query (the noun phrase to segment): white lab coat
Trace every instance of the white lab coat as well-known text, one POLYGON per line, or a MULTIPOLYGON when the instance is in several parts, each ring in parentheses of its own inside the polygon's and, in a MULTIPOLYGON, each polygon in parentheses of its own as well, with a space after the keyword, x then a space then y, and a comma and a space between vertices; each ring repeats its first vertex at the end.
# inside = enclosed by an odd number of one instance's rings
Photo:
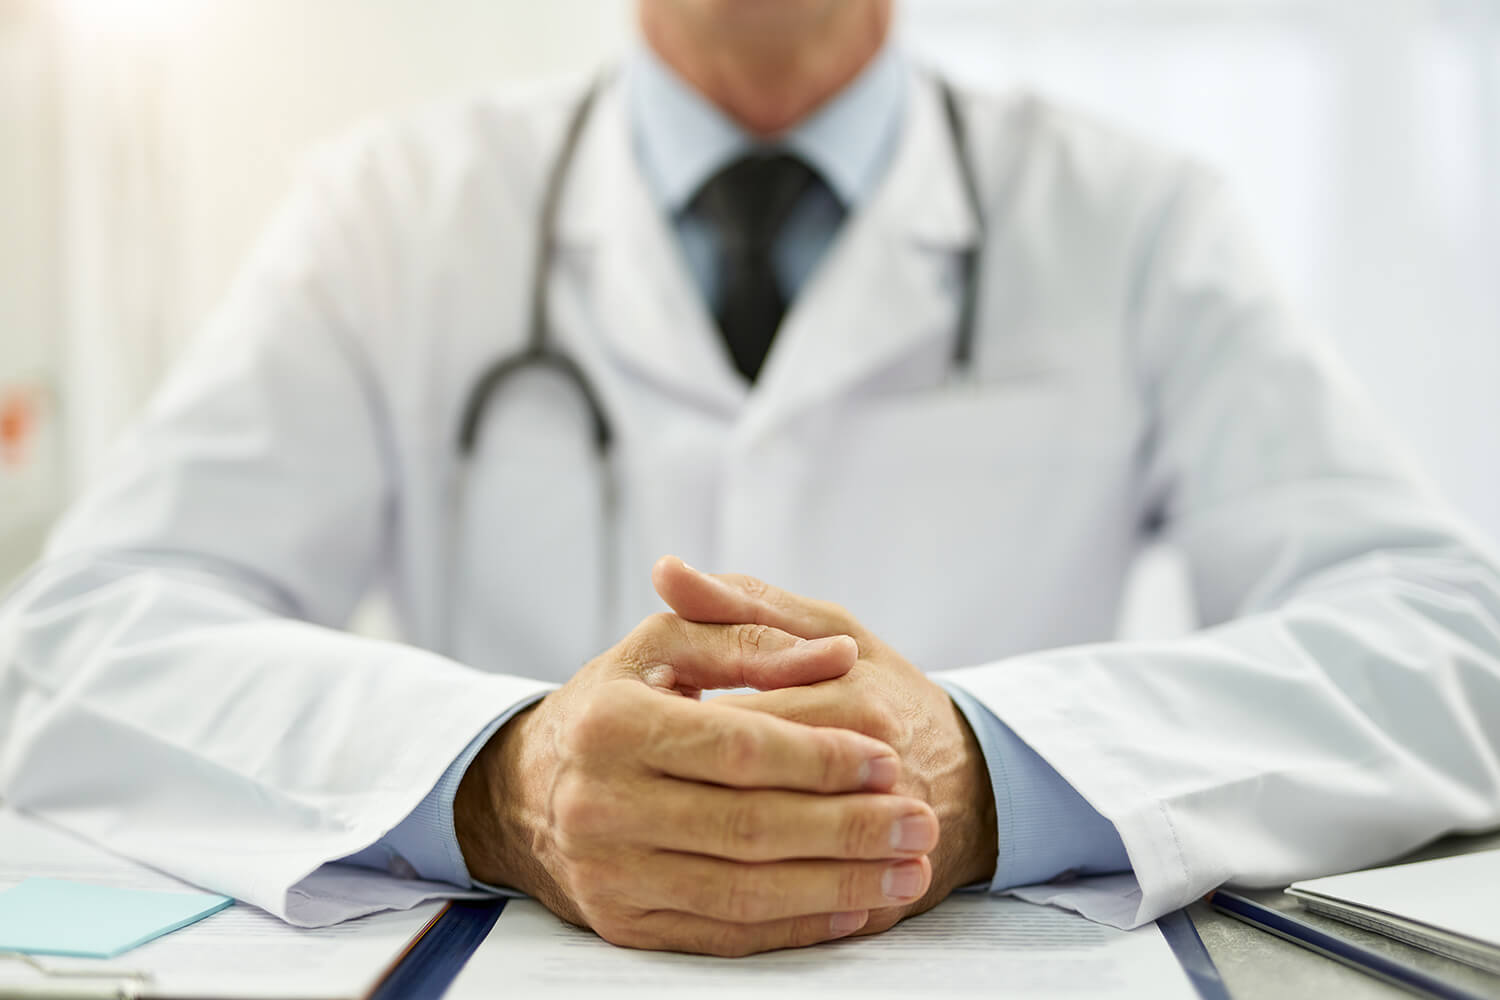
POLYGON ((855 215, 792 307, 753 392, 739 381, 635 165, 617 85, 601 98, 564 195, 551 288, 553 337, 594 379, 614 422, 618 519, 610 529, 582 401, 553 375, 531 374, 494 400, 466 478, 454 454, 460 406, 481 368, 524 342, 539 186, 579 87, 480 98, 370 129, 333 149, 275 223, 220 312, 0 614, 0 796, 118 851, 305 924, 411 902, 423 887, 319 865, 369 845, 416 806, 455 756, 493 717, 573 671, 655 609, 648 568, 663 552, 843 603, 911 660, 969 689, 1119 827, 1135 873, 1028 892, 1127 926, 1173 909, 1226 880, 1257 886, 1376 863, 1446 832, 1500 825, 1500 574, 1491 558, 1415 480, 1336 365, 1297 326, 1248 249, 1213 178, 1080 117, 1032 99, 965 98, 989 222, 973 375, 949 381, 959 254, 977 238, 932 84, 914 86, 898 154, 872 201, 855 215), (1155 528, 1186 554, 1205 631, 1177 641, 1109 643, 1131 555, 1155 528), (353 637, 340 630, 372 586, 386 589, 408 644, 353 637))

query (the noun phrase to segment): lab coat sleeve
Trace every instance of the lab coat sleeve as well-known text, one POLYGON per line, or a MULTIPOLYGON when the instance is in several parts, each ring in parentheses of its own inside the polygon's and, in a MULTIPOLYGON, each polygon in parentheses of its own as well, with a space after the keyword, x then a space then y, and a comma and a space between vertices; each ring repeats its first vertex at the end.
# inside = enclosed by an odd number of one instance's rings
POLYGON ((996 868, 987 888, 993 892, 1049 881, 1062 875, 1113 873, 1128 870, 1129 864, 1121 839, 1114 827, 1050 766, 991 712, 959 686, 943 684, 980 744, 992 789, 998 838, 996 868))
POLYGON ((519 702, 481 731, 446 769, 436 785, 411 813, 371 847, 341 860, 346 863, 458 886, 466 889, 474 886, 461 850, 453 819, 453 807, 459 787, 469 767, 492 736, 514 717, 541 697, 540 693, 534 698, 519 702))
POLYGON ((1163 202, 1158 224, 1146 241, 1129 332, 1150 419, 1144 484, 1148 516, 1187 557, 1204 630, 1177 640, 1115 643, 1040 652, 944 675, 979 699, 1117 827, 1134 873, 1016 891, 1026 898, 1063 905, 1123 927, 1148 921, 1226 883, 1256 887, 1381 863, 1442 834, 1500 826, 1500 567, 1493 553, 1432 496, 1379 429, 1371 408, 1320 344, 1298 330, 1249 251, 1216 180, 1191 174, 1163 202))
POLYGON ((396 497, 377 354, 397 286, 383 208, 341 162, 321 169, 273 226, 214 322, 55 533, 43 560, 0 605, 0 794, 7 802, 192 883, 245 900, 299 925, 327 924, 384 908, 403 907, 452 889, 324 863, 364 850, 411 814, 478 732, 546 685, 518 677, 484 674, 428 652, 340 631, 381 567, 396 497))

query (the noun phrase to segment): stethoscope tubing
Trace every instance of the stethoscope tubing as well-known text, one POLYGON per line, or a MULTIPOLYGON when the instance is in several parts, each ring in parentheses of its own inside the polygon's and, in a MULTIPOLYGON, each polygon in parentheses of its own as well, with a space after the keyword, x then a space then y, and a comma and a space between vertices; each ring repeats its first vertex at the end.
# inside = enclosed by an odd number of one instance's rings
MULTIPOLYGON (((606 525, 600 577, 600 650, 611 644, 618 562, 618 484, 614 465, 615 429, 596 386, 575 359, 549 343, 549 279, 557 249, 556 228, 563 191, 592 111, 610 74, 596 76, 573 109, 547 177, 538 224, 530 292, 527 344, 519 350, 500 357, 484 369, 465 398, 455 443, 457 457, 444 556, 448 586, 440 610, 444 651, 456 656, 455 609, 459 595, 459 537, 466 522, 469 469, 477 450, 485 414, 496 396, 523 372, 552 369, 574 386, 589 411, 601 482, 601 517, 606 525)), ((982 200, 957 95, 948 81, 938 78, 944 114, 968 204, 979 228, 974 246, 964 251, 960 261, 961 300, 950 368, 955 377, 967 372, 972 364, 979 293, 978 279, 987 229, 982 200)))

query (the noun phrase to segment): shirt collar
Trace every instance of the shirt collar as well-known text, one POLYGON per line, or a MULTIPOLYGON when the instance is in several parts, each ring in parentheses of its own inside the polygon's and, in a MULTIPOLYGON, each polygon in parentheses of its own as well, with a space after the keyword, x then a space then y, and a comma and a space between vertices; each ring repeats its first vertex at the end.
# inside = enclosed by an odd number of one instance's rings
MULTIPOLYGON (((674 216, 685 210, 697 190, 723 166, 754 148, 768 145, 750 134, 690 86, 644 44, 630 57, 625 74, 630 129, 637 157, 654 198, 674 216)), ((820 108, 770 145, 796 152, 818 171, 847 210, 852 210, 866 200, 891 159, 905 102, 909 73, 907 62, 893 44, 887 44, 846 87, 820 108)))

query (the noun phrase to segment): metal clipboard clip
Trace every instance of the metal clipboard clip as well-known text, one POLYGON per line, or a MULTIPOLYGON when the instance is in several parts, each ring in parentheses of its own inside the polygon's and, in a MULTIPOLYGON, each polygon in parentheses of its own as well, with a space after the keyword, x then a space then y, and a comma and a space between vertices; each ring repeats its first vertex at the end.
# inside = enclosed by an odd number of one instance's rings
POLYGON ((38 961, 30 955, 16 952, 0 952, 0 963, 12 962, 22 964, 38 974, 36 978, 25 981, 7 981, 0 976, 0 1000, 138 1000, 143 996, 152 976, 141 971, 70 968, 54 969, 38 961))

